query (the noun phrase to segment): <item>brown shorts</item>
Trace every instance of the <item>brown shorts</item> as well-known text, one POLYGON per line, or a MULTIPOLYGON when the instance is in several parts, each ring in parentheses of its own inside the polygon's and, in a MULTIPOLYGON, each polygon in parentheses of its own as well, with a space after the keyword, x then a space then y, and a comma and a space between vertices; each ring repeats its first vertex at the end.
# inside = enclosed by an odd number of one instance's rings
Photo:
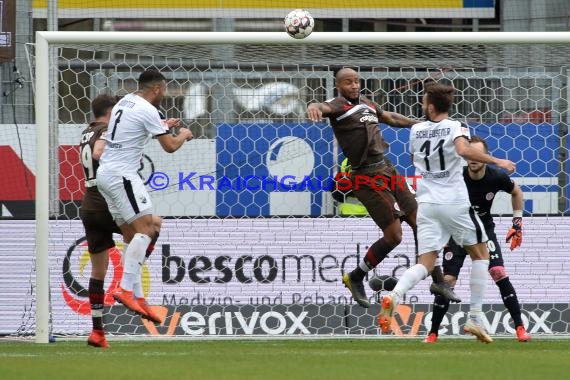
POLYGON ((89 253, 99 253, 107 249, 114 247, 115 243, 113 237, 113 233, 122 234, 119 228, 116 224, 108 210, 100 211, 85 211, 80 208, 80 217, 83 223, 85 230, 89 253))
POLYGON ((414 195, 405 182, 405 178, 399 174, 395 167, 391 165, 389 165, 356 172, 351 174, 352 190, 361 203, 365 206, 375 223, 383 230, 393 223, 396 219, 400 219, 406 215, 410 215, 417 211, 417 203, 414 195))

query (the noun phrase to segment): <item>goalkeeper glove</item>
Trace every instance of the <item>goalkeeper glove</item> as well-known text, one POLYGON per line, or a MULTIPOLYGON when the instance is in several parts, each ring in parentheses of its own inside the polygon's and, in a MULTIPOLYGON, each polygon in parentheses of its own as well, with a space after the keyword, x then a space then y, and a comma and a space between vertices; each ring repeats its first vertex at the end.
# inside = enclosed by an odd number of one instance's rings
POLYGON ((510 247, 511 251, 520 246, 522 242, 523 238, 522 233, 522 217, 514 217, 512 221, 514 223, 507 233, 506 238, 508 244, 510 240, 510 247))

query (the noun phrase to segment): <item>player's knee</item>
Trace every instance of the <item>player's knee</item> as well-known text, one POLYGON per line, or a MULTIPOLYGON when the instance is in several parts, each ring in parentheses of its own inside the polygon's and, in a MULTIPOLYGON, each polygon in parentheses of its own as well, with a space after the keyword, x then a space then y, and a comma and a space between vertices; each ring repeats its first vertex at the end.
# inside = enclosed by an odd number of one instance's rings
POLYGON ((474 260, 489 260, 489 252, 486 243, 479 243, 471 246, 465 247, 464 247, 467 251, 469 254, 471 259, 474 260))
POLYGON ((126 223, 123 224, 119 226, 122 236, 123 236, 123 240, 126 244, 130 243, 134 235, 134 231, 131 226, 126 223))
POLYGON ((489 269, 489 273, 491 276, 494 282, 497 282, 508 276, 506 270, 503 266, 496 266, 489 269))
POLYGON ((92 266, 91 277, 91 278, 95 278, 93 279, 104 281, 105 278, 107 273, 107 268, 105 265, 103 268, 102 264, 100 267, 94 266, 92 266))
POLYGON ((395 246, 399 245, 402 241, 402 233, 400 232, 396 234, 395 234, 392 239, 392 242, 394 245, 395 246))
POLYGON ((146 235, 152 239, 156 232, 153 225, 151 224, 152 225, 148 225, 136 232, 146 235))
POLYGON ((159 232, 161 228, 162 223, 162 219, 161 217, 157 215, 153 215, 152 218, 153 228, 154 226, 155 231, 159 232))
POLYGON ((385 234, 383 238, 386 243, 387 244, 392 248, 396 247, 397 246, 401 243, 402 239, 402 232, 401 230, 399 231, 392 231, 389 233, 385 234))

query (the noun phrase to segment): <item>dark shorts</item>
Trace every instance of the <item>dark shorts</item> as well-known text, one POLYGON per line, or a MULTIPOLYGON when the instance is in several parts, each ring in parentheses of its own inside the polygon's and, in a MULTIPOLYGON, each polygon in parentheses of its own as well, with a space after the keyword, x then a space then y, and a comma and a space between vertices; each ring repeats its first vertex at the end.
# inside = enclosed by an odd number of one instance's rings
MULTIPOLYGON (((445 275, 450 275, 457 278, 464 263, 465 258, 468 254, 464 248, 459 246, 450 238, 449 245, 450 251, 446 250, 443 259, 443 271, 445 275)), ((489 250, 490 257, 489 268, 500 266, 504 266, 504 263, 500 246, 497 239, 494 229, 488 228, 486 231, 488 237, 487 246, 489 250)))
POLYGON ((80 217, 84 226, 88 245, 88 249, 90 253, 99 253, 107 249, 114 247, 115 243, 113 237, 113 233, 122 234, 119 228, 116 224, 108 210, 102 211, 85 211, 80 208, 80 217))
POLYGON ((414 195, 405 181, 405 178, 399 174, 395 167, 391 165, 386 166, 353 173, 351 177, 352 187, 353 192, 358 199, 366 208, 372 218, 379 227, 383 230, 393 223, 396 220, 413 213, 417 210, 417 203, 414 195), (368 177, 370 183, 366 185, 364 177, 368 177))

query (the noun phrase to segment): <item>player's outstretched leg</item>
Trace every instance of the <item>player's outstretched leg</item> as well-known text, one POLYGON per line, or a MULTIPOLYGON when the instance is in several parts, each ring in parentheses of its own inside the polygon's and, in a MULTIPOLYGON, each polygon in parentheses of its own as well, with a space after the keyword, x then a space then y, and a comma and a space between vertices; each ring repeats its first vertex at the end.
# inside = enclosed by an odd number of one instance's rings
POLYGON ((348 274, 343 274, 342 281, 345 286, 351 293, 354 300, 362 307, 367 308, 371 306, 366 293, 363 282, 367 273, 376 267, 388 254, 393 248, 393 244, 388 243, 385 237, 382 237, 370 246, 364 258, 354 270, 348 274))
MULTIPOLYGON (((161 317, 153 311, 151 306, 147 302, 144 296, 142 285, 142 271, 139 275, 138 280, 133 287, 133 292, 135 300, 138 305, 144 312, 141 317, 155 323, 161 324, 163 322, 163 318, 161 317)), ((146 262, 154 250, 157 241, 159 236, 159 231, 161 223, 161 218, 153 214, 153 223, 156 229, 155 234, 146 250, 145 257, 143 263, 146 262)))
MULTIPOLYGON (((444 277, 442 268, 436 260, 436 264, 432 270, 431 275, 433 283, 430 287, 431 294, 435 295, 439 295, 452 302, 458 303, 462 301, 454 292, 453 288, 449 287, 444 281, 444 277)), ((417 231, 414 227, 414 236, 416 251, 416 257, 418 257, 418 250, 417 231)), ((449 246, 444 247, 444 256, 445 254, 445 250, 450 250, 449 246)))
MULTIPOLYGON (((388 333, 391 329, 391 323, 393 315, 400 301, 408 291, 415 287, 415 285, 428 276, 428 270, 424 264, 419 263, 406 270, 398 281, 394 289, 390 294, 383 297, 381 304, 381 310, 378 316, 378 322, 383 333, 388 333)), ((435 261, 435 252, 431 252, 429 255, 423 256, 426 262, 432 259, 435 261)))
POLYGON ((124 273, 119 287, 113 293, 113 298, 117 301, 121 303, 127 308, 136 313, 141 315, 145 315, 145 311, 138 304, 134 296, 133 290, 134 286, 140 278, 141 266, 144 259, 146 250, 151 240, 150 236, 140 233, 136 233, 125 251, 123 258, 124 273))

